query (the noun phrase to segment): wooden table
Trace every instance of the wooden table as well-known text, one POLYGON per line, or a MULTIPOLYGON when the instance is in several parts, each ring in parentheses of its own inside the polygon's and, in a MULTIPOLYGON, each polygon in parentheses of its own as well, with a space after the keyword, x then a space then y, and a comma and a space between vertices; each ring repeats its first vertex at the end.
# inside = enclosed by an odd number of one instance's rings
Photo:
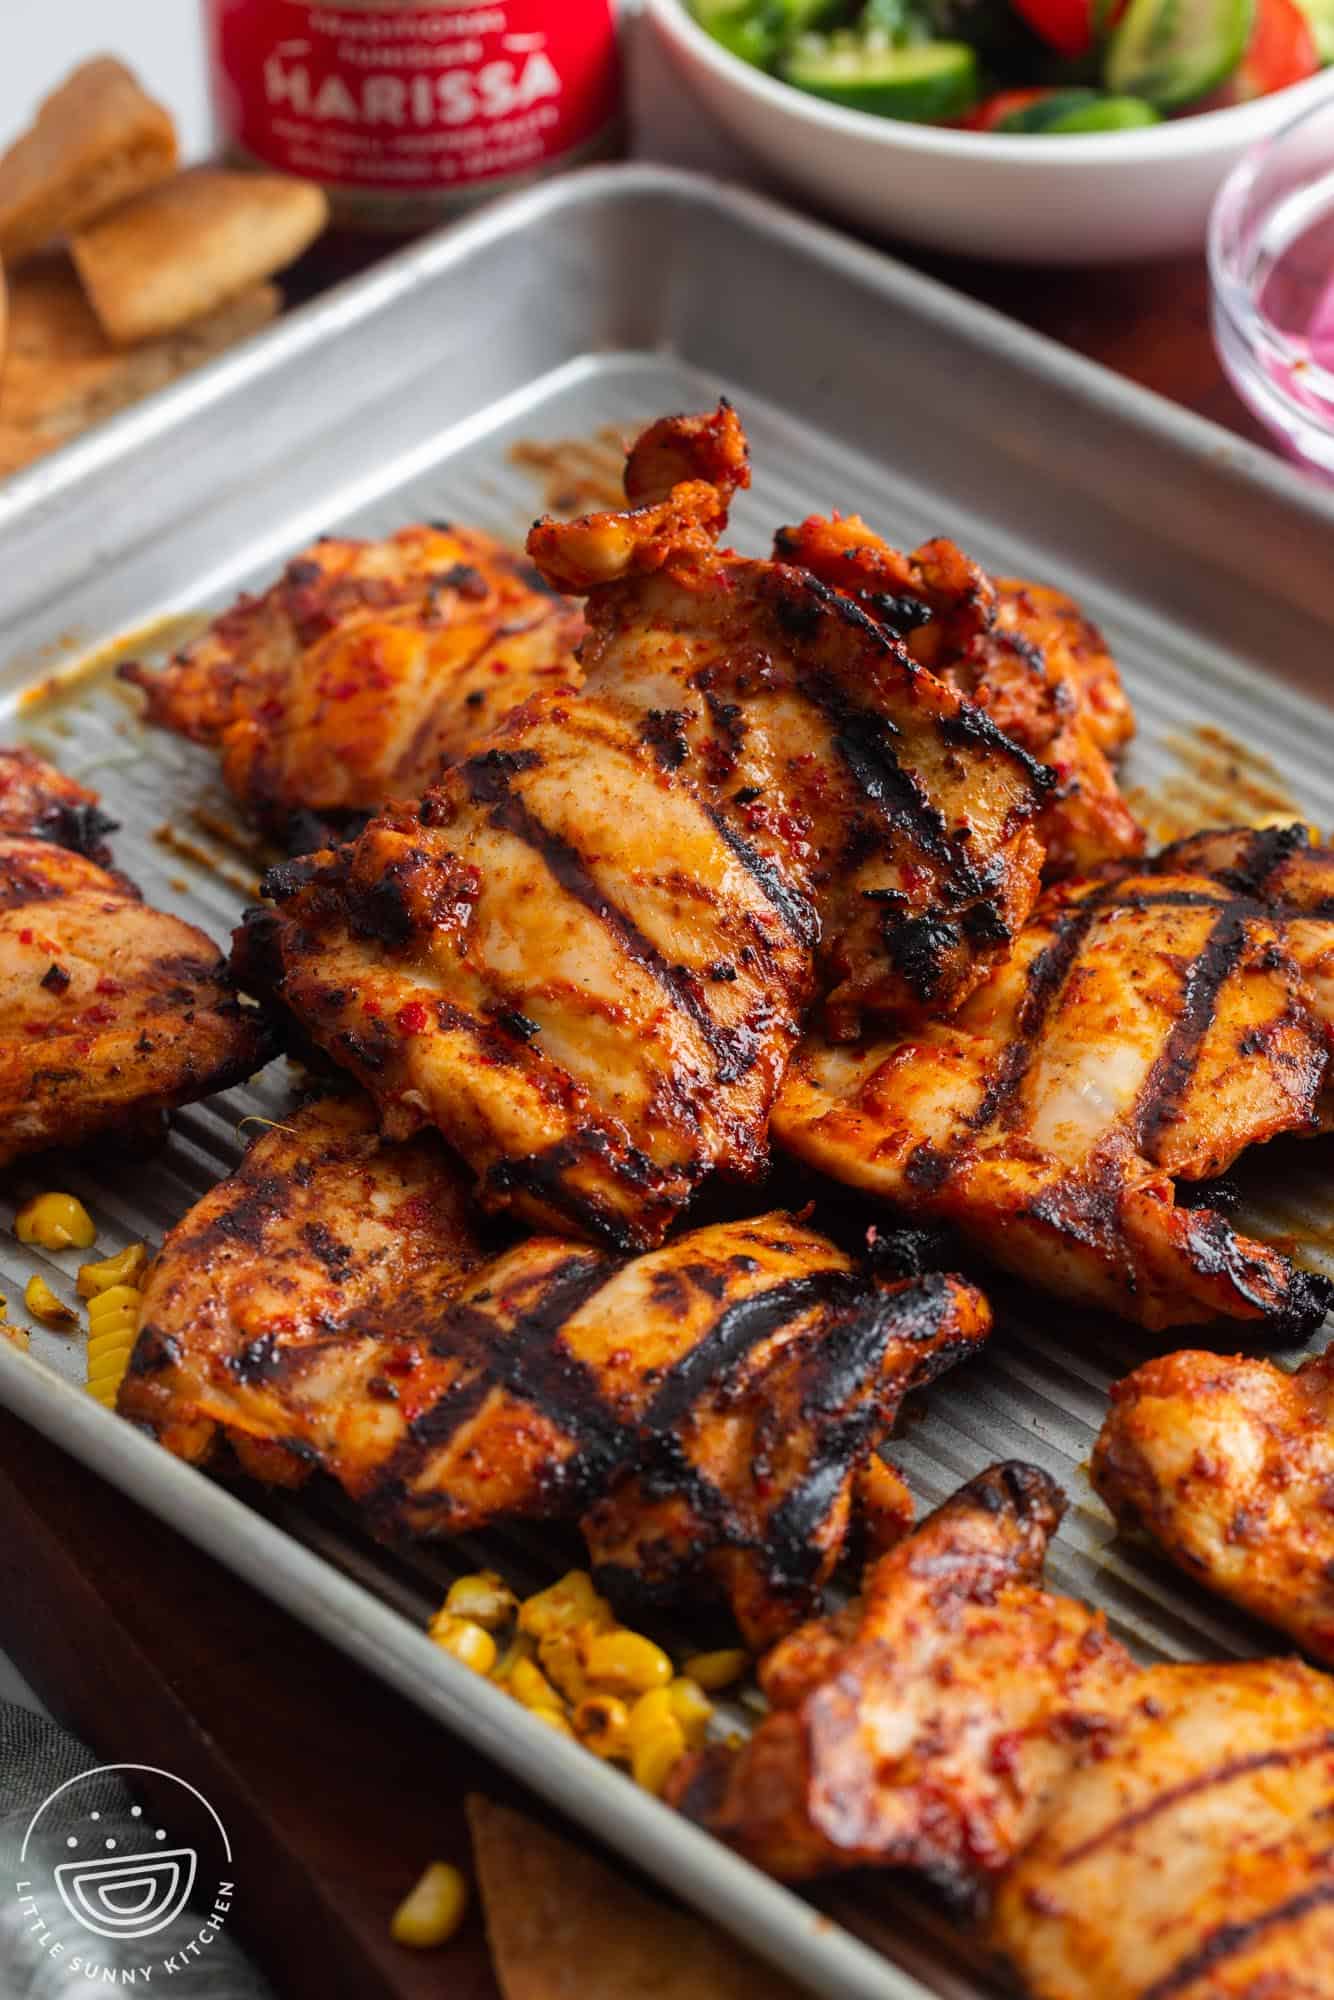
MULTIPOLYGON (((461 1801, 470 1788, 511 1796, 515 1789, 471 1753, 225 1571, 5 1414, 0 1414, 0 1642, 51 1708, 107 1760, 154 1761, 204 1790, 229 1826, 238 1859, 235 1921, 282 1994, 326 2000, 493 2000, 496 1992, 477 1915, 444 1953, 414 1956, 391 1945, 386 1928, 396 1902, 429 1858, 467 1859, 461 1801)), ((1198 263, 1092 273, 1015 270, 920 258, 921 267, 1252 439, 1263 438, 1220 374, 1210 342, 1204 272, 1198 263)))

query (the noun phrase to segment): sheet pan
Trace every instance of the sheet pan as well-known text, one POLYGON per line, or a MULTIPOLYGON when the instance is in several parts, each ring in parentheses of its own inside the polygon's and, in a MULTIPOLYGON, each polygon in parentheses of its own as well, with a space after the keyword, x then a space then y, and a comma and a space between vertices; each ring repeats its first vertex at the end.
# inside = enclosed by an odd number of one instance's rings
MULTIPOLYGON (((122 826, 116 856, 150 896, 222 937, 241 913, 252 865, 209 756, 140 727, 136 699, 98 673, 49 684, 74 662, 150 654, 324 529, 380 534, 409 519, 454 516, 517 539, 543 497, 510 452, 518 441, 581 438, 730 394, 752 435, 756 480, 735 513, 736 540, 758 551, 777 525, 816 509, 858 510, 902 546, 943 530, 1001 573, 1033 575, 1072 588, 1109 632, 1141 720, 1129 776, 1162 810, 1209 815, 1295 805, 1326 827, 1334 822, 1332 504, 1273 459, 880 256, 752 196, 662 168, 595 170, 514 199, 300 311, 255 342, 0 487, 0 700, 7 725, 100 789, 122 826)), ((990 1971, 943 1922, 912 1902, 840 1888, 828 1903, 844 1922, 777 1887, 440 1654, 421 1631, 450 1574, 476 1562, 479 1548, 406 1554, 377 1548, 335 1503, 240 1497, 171 1459, 77 1392, 77 1346, 38 1330, 29 1359, 0 1342, 0 1400, 512 1770, 818 1993, 858 2000, 993 1991, 990 1971)), ((1266 1636, 1115 1535, 1082 1470, 1112 1381, 1150 1350, 1133 1328, 1006 1294, 1003 1327, 985 1358, 939 1386, 895 1450, 923 1507, 997 1457, 1026 1457, 1057 1475, 1073 1501, 1049 1568, 1056 1583, 1098 1601, 1144 1658, 1255 1652, 1266 1636)), ((164 1152, 107 1173, 86 1161, 60 1164, 59 1179, 89 1200, 104 1249, 162 1234, 244 1150, 243 1119, 280 1112, 290 1081, 281 1064, 252 1085, 180 1114, 164 1152)), ((1250 1200, 1252 1220, 1334 1274, 1334 1154, 1320 1144, 1270 1149, 1250 1200)), ((56 1176, 50 1163, 11 1172, 0 1189, 0 1286, 16 1308, 27 1275, 47 1264, 17 1247, 8 1228, 16 1203, 56 1176)), ((535 1582, 556 1559, 541 1538, 487 1538, 483 1554, 535 1582)))

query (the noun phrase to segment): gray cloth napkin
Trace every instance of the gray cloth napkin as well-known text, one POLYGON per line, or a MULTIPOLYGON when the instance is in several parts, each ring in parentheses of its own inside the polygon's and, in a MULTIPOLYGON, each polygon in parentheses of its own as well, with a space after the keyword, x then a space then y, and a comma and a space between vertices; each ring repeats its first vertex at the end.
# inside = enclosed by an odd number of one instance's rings
MULTIPOLYGON (((158 1835, 120 1776, 102 1772, 62 1796, 78 1803, 61 1819, 59 1807, 42 1814, 24 1860, 19 1859, 33 1817, 62 1785, 98 1770, 98 1760, 64 1729, 25 1708, 0 1702, 0 2000, 70 2000, 77 1994, 103 1990, 113 1981, 82 1970, 88 1962, 113 1973, 116 1991, 150 1996, 167 1989, 175 2000, 273 2000, 272 1990, 250 1964, 225 1925, 209 1928, 217 1894, 201 1870, 192 1901, 165 1929, 138 1941, 100 1936, 72 1916, 55 1884, 54 1868, 71 1860, 70 1849, 90 1862, 107 1853, 154 1853, 149 1842, 158 1835), (84 1839, 68 1830, 77 1823, 84 1839)), ((179 1851, 164 1827, 164 1854, 179 1851)))

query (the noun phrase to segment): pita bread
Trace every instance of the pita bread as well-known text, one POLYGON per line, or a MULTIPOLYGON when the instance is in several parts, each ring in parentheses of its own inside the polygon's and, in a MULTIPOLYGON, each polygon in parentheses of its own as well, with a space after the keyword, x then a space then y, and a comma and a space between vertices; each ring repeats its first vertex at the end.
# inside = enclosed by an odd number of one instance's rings
POLYGON ((0 475, 9 473, 242 340, 274 318, 281 306, 281 293, 271 284, 256 285, 184 332, 125 353, 107 341, 68 259, 61 254, 31 262, 9 281, 9 337, 0 384, 0 475))
POLYGON ((504 2000, 797 2000, 797 1990, 704 1922, 664 1905, 525 1816, 474 1795, 466 1800, 478 1882, 496 1977, 504 2000))
POLYGON ((112 57, 98 57, 81 66, 41 104, 31 127, 0 158, 0 259, 11 265, 170 174, 178 161, 176 134, 170 114, 145 94, 130 71, 112 57))
POLYGON ((326 196, 316 184, 286 177, 202 166, 181 174, 116 209, 72 236, 70 253, 107 337, 122 346, 173 332, 293 261, 323 229, 329 216, 326 196))

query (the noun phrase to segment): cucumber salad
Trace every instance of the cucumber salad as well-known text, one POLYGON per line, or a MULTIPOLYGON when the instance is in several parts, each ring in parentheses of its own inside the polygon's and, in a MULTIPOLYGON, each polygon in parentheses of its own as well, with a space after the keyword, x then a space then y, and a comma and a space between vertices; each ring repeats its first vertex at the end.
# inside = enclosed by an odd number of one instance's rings
POLYGON ((1334 57, 1334 0, 687 0, 701 26, 727 50, 810 95, 878 116, 1010 134, 1097 133, 1151 124, 1165 117, 1223 108, 1300 82, 1334 57))

